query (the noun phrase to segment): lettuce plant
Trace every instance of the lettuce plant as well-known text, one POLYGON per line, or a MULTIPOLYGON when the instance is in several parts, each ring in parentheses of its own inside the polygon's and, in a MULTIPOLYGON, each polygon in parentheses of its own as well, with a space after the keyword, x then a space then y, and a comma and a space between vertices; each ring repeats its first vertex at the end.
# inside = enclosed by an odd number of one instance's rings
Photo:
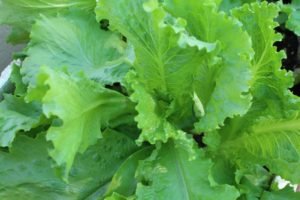
POLYGON ((283 38, 276 31, 278 14, 285 11, 291 15, 286 25, 297 32, 297 8, 285 7, 280 3, 269 3, 265 1, 179 0, 63 0, 13 0, 0 0, 0 23, 10 25, 13 29, 8 41, 14 43, 27 42, 27 46, 22 53, 22 65, 15 64, 9 80, 14 89, 5 94, 0 106, 0 199, 63 199, 105 199, 110 200, 131 199, 210 200, 299 199, 300 195, 288 187, 280 191, 274 181, 277 175, 293 183, 300 183, 300 99, 289 90, 294 85, 293 74, 281 67, 285 53, 277 50, 274 44, 283 38))

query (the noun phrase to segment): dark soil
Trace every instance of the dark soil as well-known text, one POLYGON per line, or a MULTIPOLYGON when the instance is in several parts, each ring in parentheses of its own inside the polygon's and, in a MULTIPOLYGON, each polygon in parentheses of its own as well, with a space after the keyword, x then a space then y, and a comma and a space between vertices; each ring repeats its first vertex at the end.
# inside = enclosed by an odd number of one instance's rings
POLYGON ((292 0, 283 0, 283 3, 287 4, 292 2, 290 1, 292 0))
MULTIPOLYGON (((283 39, 281 42, 277 42, 275 45, 277 46, 278 50, 283 50, 286 52, 287 58, 282 61, 282 66, 288 70, 296 71, 295 70, 300 70, 300 38, 296 36, 293 32, 286 29, 282 27, 278 27, 277 29, 276 27, 276 31, 281 33, 283 35, 283 39)), ((300 84, 296 84, 291 90, 296 95, 300 96, 300 84)))
POLYGON ((283 28, 279 27, 279 28, 275 29, 282 34, 283 34, 284 37, 282 41, 275 44, 277 46, 278 50, 285 50, 287 57, 287 58, 283 60, 283 63, 282 63, 285 68, 289 70, 295 70, 299 64, 298 59, 298 49, 299 45, 298 42, 298 38, 293 32, 283 28))

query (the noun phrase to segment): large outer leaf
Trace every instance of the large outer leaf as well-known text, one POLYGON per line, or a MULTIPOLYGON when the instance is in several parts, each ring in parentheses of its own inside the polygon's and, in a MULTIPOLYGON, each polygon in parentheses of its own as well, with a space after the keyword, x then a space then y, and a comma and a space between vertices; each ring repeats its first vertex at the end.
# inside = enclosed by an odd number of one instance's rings
POLYGON ((196 125, 197 131, 207 131, 215 129, 220 125, 222 125, 225 119, 237 115, 242 115, 246 113, 250 106, 251 97, 247 94, 251 77, 250 72, 250 63, 253 53, 249 36, 242 30, 237 22, 223 13, 218 12, 215 4, 210 0, 205 0, 201 1, 195 0, 188 1, 182 0, 165 0, 164 3, 167 10, 176 17, 184 18, 187 22, 187 30, 198 39, 207 42, 219 42, 219 50, 212 53, 209 58, 203 61, 199 69, 195 75, 193 86, 204 107, 205 114, 196 125))
POLYGON ((117 82, 121 82, 129 67, 128 65, 124 64, 125 60, 126 44, 122 41, 120 36, 107 31, 101 30, 93 15, 86 14, 86 13, 77 11, 70 14, 57 17, 44 17, 36 22, 32 29, 31 36, 31 40, 27 52, 28 57, 24 61, 21 72, 24 74, 24 82, 34 84, 35 77, 39 70, 39 67, 44 65, 54 69, 65 68, 72 74, 82 71, 90 78, 95 79, 103 84, 111 84, 117 82))
MULTIPOLYGON (((273 29, 278 25, 273 20, 278 14, 278 8, 274 4, 260 3, 250 4, 238 9, 233 10, 233 14, 242 22, 243 26, 251 36, 255 52, 255 56, 252 64, 252 68, 254 75, 251 85, 252 85, 251 92, 253 96, 253 104, 250 110, 245 116, 236 118, 228 122, 227 126, 220 131, 221 138, 219 143, 224 154, 241 168, 248 168, 253 167, 255 163, 267 166, 273 173, 282 175, 285 178, 294 182, 300 182, 298 169, 300 165, 300 151, 299 118, 297 113, 299 110, 299 99, 291 94, 288 89, 292 84, 292 77, 285 71, 280 69, 283 53, 277 52, 273 44, 281 38, 273 29)), ((207 137, 216 139, 215 134, 207 137)))
POLYGON ((47 117, 55 116, 61 120, 62 124, 51 126, 47 134, 47 139, 53 141, 54 149, 50 151, 50 155, 54 158, 58 165, 66 165, 66 176, 70 169, 77 152, 83 153, 89 146, 95 144, 97 140, 101 137, 101 128, 107 126, 111 120, 133 111, 133 107, 128 98, 119 93, 104 88, 97 83, 80 76, 76 79, 62 72, 57 72, 44 67, 38 76, 37 87, 29 89, 28 99, 40 99, 43 105, 43 111, 47 117))
POLYGON ((253 126, 250 131, 235 139, 228 141, 221 145, 222 152, 235 162, 245 164, 250 166, 254 163, 258 163, 262 165, 266 165, 272 172, 281 176, 286 179, 296 183, 300 183, 300 174, 299 170, 300 164, 300 116, 295 116, 294 118, 282 120, 270 119, 261 120, 261 122, 253 126))
MULTIPOLYGON (((192 59, 200 54, 197 48, 180 48, 178 43, 180 35, 175 32, 172 28, 165 23, 172 20, 172 18, 166 18, 167 13, 164 12, 159 6, 157 1, 148 1, 144 0, 132 1, 134 0, 108 1, 103 0, 99 3, 96 11, 98 20, 105 18, 108 18, 112 27, 118 30, 127 37, 130 42, 134 45, 136 54, 136 60, 135 67, 142 81, 147 83, 146 86, 152 90, 160 90, 161 93, 166 92, 170 92, 173 96, 177 95, 178 96, 185 92, 180 89, 187 89, 188 85, 183 77, 191 76, 193 69, 197 64, 197 59, 192 59), (181 76, 182 80, 178 80, 179 72, 181 76), (118 3, 118 8, 114 5, 118 3)), ((210 51, 214 48, 213 44, 200 43, 200 41, 195 40, 193 46, 198 46, 199 49, 206 49, 210 51)), ((183 45, 188 45, 183 42, 193 42, 188 40, 186 41, 182 41, 183 45)), ((181 28, 179 23, 176 28, 181 28)), ((173 22, 177 23, 181 22, 173 22)))
POLYGON ((3 100, 0 104, 0 147, 6 147, 10 146, 16 135, 18 131, 28 131, 35 127, 39 124, 42 112, 39 104, 35 103, 26 103, 22 97, 17 97, 10 95, 5 95, 3 100))
POLYGON ((44 138, 44 134, 39 135, 36 139, 29 138, 25 136, 17 136, 10 153, 0 152, 0 199, 6 200, 10 199, 27 200, 48 200, 61 199, 65 200, 84 199, 95 191, 102 187, 103 192, 101 196, 104 194, 107 184, 111 179, 113 175, 125 159, 137 149, 134 141, 121 133, 107 130, 103 134, 103 139, 98 141, 95 145, 90 147, 83 155, 78 155, 75 160, 74 165, 71 170, 68 184, 58 178, 55 171, 52 167, 52 162, 48 155, 47 149, 50 145, 44 138))
POLYGON ((9 25, 13 27, 12 33, 9 38, 9 41, 15 43, 25 42, 28 40, 28 36, 31 29, 31 26, 40 15, 41 14, 48 16, 54 16, 58 14, 66 11, 71 8, 77 8, 85 11, 86 12, 90 11, 91 13, 94 8, 95 4, 95 0, 46 0, 48 1, 42 0, 0 0, 0 24, 4 24, 9 25))
POLYGON ((185 148, 179 145, 175 146, 173 142, 168 143, 163 145, 157 150, 153 154, 150 158, 142 162, 137 173, 141 182, 138 185, 136 194, 138 199, 148 200, 152 199, 159 200, 207 200, 226 199, 231 200, 236 199, 239 195, 238 191, 233 187, 228 185, 211 185, 209 178, 210 170, 212 166, 212 162, 204 157, 203 152, 197 150, 197 157, 193 160, 189 160, 188 152, 185 151, 185 148))
POLYGON ((273 44, 278 41, 283 37, 279 33, 275 33, 274 28, 278 26, 278 23, 273 20, 278 16, 279 9, 278 6, 274 4, 269 4, 265 2, 262 3, 254 3, 250 5, 245 5, 241 8, 233 10, 233 15, 241 21, 245 30, 250 34, 252 41, 253 47, 255 51, 255 56, 252 62, 253 67, 254 78, 252 82, 252 86, 254 87, 253 92, 256 97, 258 97, 258 91, 262 86, 271 88, 273 85, 277 84, 275 89, 273 87, 274 93, 281 90, 285 90, 292 85, 293 82, 289 73, 288 75, 285 70, 281 70, 281 59, 285 57, 283 52, 277 52, 276 48, 273 44), (276 77, 278 81, 272 82, 276 77))
MULTIPOLYGON (((192 100, 193 89, 192 84, 194 80, 193 76, 198 68, 199 64, 206 53, 214 50, 216 44, 202 42, 186 34, 184 27, 184 21, 173 18, 164 11, 156 0, 152 1, 142 0, 134 1, 118 0, 108 1, 104 0, 99 2, 98 6, 96 10, 98 20, 105 18, 109 19, 111 29, 116 29, 126 36, 127 40, 132 43, 135 49, 136 59, 134 65, 139 77, 139 81, 143 83, 150 94, 157 100, 164 101, 168 104, 172 101, 176 102, 176 107, 173 111, 173 118, 181 126, 182 121, 191 116, 193 111, 192 100)), ((166 106, 166 110, 170 107, 166 106)))
POLYGON ((291 92, 287 89, 292 86, 293 82, 292 74, 281 69, 281 60, 284 56, 284 52, 277 52, 276 47, 273 46, 275 42, 281 39, 280 35, 275 33, 274 29, 278 24, 273 20, 277 17, 279 10, 277 6, 273 4, 261 3, 254 3, 256 4, 246 5, 241 8, 233 10, 233 15, 237 17, 243 24, 244 29, 250 34, 255 52, 255 56, 252 62, 252 69, 254 76, 251 83, 252 87, 251 92, 253 96, 253 104, 246 116, 233 119, 222 132, 223 132, 223 137, 229 138, 233 138, 243 132, 256 121, 261 117, 270 115, 279 119, 282 118, 289 117, 294 111, 299 109, 299 98, 291 94, 291 92))

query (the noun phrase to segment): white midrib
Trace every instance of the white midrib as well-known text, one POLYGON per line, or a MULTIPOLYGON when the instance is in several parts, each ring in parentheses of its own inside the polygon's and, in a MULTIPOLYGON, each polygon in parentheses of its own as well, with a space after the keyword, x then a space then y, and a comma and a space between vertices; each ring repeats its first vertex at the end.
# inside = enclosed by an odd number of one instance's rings
MULTIPOLYGON (((128 27, 125 27, 123 23, 122 23, 116 18, 114 18, 114 19, 116 26, 120 32, 121 32, 130 39, 133 44, 135 44, 141 48, 144 52, 145 53, 151 57, 153 61, 155 61, 154 66, 155 64, 158 68, 159 73, 160 77, 160 81, 163 83, 161 85, 163 90, 167 91, 168 87, 167 88, 166 76, 165 67, 166 61, 163 61, 162 57, 166 52, 162 53, 160 49, 153 49, 137 32, 132 32, 128 31, 128 27)), ((152 35, 151 36, 152 40, 154 45, 156 41, 152 35)), ((144 24, 144 22, 140 22, 138 17, 136 17, 137 21, 141 24, 144 24)), ((144 32, 149 32, 146 27, 144 32)), ((134 29, 131 29, 131 31, 134 31, 134 29)), ((109 14, 106 15, 110 16, 109 14)), ((160 37, 160 36, 161 35, 157 36, 160 37)))

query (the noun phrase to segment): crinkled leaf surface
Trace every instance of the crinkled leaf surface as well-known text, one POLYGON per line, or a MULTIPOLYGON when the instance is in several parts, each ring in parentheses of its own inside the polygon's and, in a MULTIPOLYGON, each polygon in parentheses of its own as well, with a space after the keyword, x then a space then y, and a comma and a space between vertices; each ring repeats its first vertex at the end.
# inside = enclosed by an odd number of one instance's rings
POLYGON ((196 125, 197 131, 209 131, 217 128, 222 125, 225 119, 237 115, 242 115, 246 113, 250 106, 251 97, 248 93, 250 85, 251 74, 250 67, 250 63, 253 53, 249 36, 244 32, 236 21, 228 17, 225 13, 217 12, 216 5, 209 0, 200 1, 194 0, 189 1, 179 0, 165 0, 164 4, 167 10, 176 17, 181 17, 187 21, 187 25, 186 29, 199 40, 207 42, 217 42, 219 45, 219 50, 211 53, 208 58, 203 60, 199 68, 194 75, 194 79, 193 86, 195 91, 203 105, 205 114, 196 125), (236 51, 238 48, 238 54, 236 51))
POLYGON ((129 138, 122 133, 108 130, 103 133, 103 139, 98 141, 95 145, 91 146, 83 155, 77 155, 71 171, 68 184, 56 176, 55 170, 52 167, 52 162, 48 155, 47 148, 51 146, 46 141, 43 133, 39 137, 34 139, 24 136, 17 136, 10 153, 0 152, 0 199, 36 200, 41 199, 49 200, 58 199, 84 199, 101 187, 104 191, 115 172, 124 160, 131 154, 137 150, 137 147, 132 139, 129 138))
POLYGON ((40 0, 13 0, 15 1, 7 0, 0 0, 0 24, 4 24, 9 25, 13 27, 12 33, 9 38, 10 42, 14 43, 27 42, 29 34, 32 25, 41 14, 48 16, 54 16, 60 13, 67 12, 70 8, 83 10, 86 12, 92 12, 95 6, 95 1, 93 0, 40 0))
MULTIPOLYGON (((292 84, 293 81, 291 75, 284 70, 280 70, 281 64, 281 60, 284 56, 282 52, 277 52, 273 44, 281 38, 273 29, 278 25, 274 21, 278 14, 279 10, 277 6, 273 4, 261 3, 255 3, 250 5, 244 5, 243 7, 233 10, 233 14, 242 22, 245 29, 250 34, 255 52, 255 56, 252 62, 252 69, 254 76, 251 83, 251 92, 253 96, 253 104, 248 113, 242 117, 237 117, 229 121, 226 127, 219 131, 220 137, 218 144, 225 147, 223 153, 227 154, 229 159, 233 160, 241 167, 251 167, 255 163, 267 166, 273 173, 280 174, 287 179, 295 182, 299 182, 299 174, 296 169, 299 168, 299 146, 300 146, 298 121, 299 101, 298 97, 292 95, 288 89, 292 84)), ((216 135, 207 136, 212 139, 211 144, 217 139, 216 135)))
POLYGON ((108 31, 101 30, 93 15, 86 14, 86 13, 77 11, 69 14, 56 17, 43 17, 34 24, 31 34, 31 40, 27 52, 28 57, 24 61, 22 69, 22 74, 24 74, 24 82, 34 84, 35 80, 35 76, 38 72, 40 66, 47 66, 56 69, 65 68, 72 74, 82 71, 90 78, 98 81, 103 84, 111 84, 122 81, 123 77, 129 69, 129 65, 125 64, 126 56, 126 44, 121 40, 121 36, 108 31))
POLYGON ((28 131, 35 127, 39 124, 42 112, 41 107, 38 103, 26 103, 22 97, 18 97, 8 94, 4 96, 4 100, 0 104, 0 147, 6 147, 10 146, 16 135, 20 131, 28 131))
POLYGON ((151 90, 160 90, 161 93, 165 92, 169 92, 174 96, 180 96, 188 86, 187 82, 177 78, 179 74, 183 77, 190 77, 198 62, 193 58, 200 54, 199 49, 210 51, 214 49, 214 44, 205 43, 188 37, 187 35, 181 34, 183 28, 180 21, 167 17, 167 13, 160 7, 156 1, 148 1, 143 0, 133 1, 134 0, 127 1, 123 0, 121 1, 100 1, 96 10, 98 20, 105 18, 110 19, 110 25, 125 35, 135 48, 136 56, 135 67, 142 81, 147 83, 146 86, 151 90), (180 45, 188 45, 198 47, 196 48, 180 48, 180 45), (179 27, 172 27, 169 23, 175 23, 179 27), (173 29, 177 28, 178 33, 173 29), (118 3, 119 7, 114 6, 118 3), (181 36, 181 42, 179 40, 181 36))
POLYGON ((28 99, 41 99, 44 114, 48 117, 54 116, 61 120, 61 125, 52 125, 47 133, 47 139, 53 142, 54 148, 50 151, 50 155, 54 158, 58 165, 66 165, 66 175, 70 169, 77 152, 83 153, 89 146, 95 144, 98 139, 101 138, 101 129, 109 125, 109 121, 132 111, 133 107, 128 98, 117 92, 103 88, 100 84, 80 76, 76 79, 63 72, 55 71, 49 68, 43 68, 38 76, 37 86, 29 89, 28 99))
POLYGON ((129 42, 133 44, 135 51, 136 57, 134 65, 139 77, 139 81, 144 84, 145 88, 153 98, 157 99, 163 104, 165 104, 165 110, 172 110, 168 116, 170 121, 176 121, 180 127, 187 118, 191 117, 193 110, 193 104, 192 99, 193 89, 192 84, 194 80, 193 76, 198 68, 200 62, 207 53, 213 51, 216 46, 214 43, 207 43, 199 40, 187 34, 184 28, 185 21, 174 18, 164 11, 157 1, 148 1, 144 0, 132 1, 123 1, 100 1, 96 10, 98 21, 104 18, 110 20, 110 29, 116 29, 120 32, 125 35, 129 42), (170 102, 174 102, 176 106, 173 110, 169 107, 170 102))
POLYGON ((170 137, 183 146, 185 146, 186 150, 190 152, 190 156, 192 157, 194 156, 194 152, 192 148, 193 144, 192 138, 184 132, 175 128, 172 124, 166 120, 165 111, 164 109, 160 107, 159 102, 150 95, 145 89, 142 84, 139 83, 137 79, 136 74, 132 72, 128 74, 128 82, 130 83, 133 90, 134 91, 131 97, 132 101, 137 102, 136 108, 138 115, 134 118, 138 122, 138 126, 142 131, 137 141, 138 144, 142 144, 145 140, 151 144, 155 144, 158 142, 162 142, 166 143, 170 137))
MULTIPOLYGON (((278 15, 279 11, 279 7, 274 4, 268 4, 265 2, 261 3, 256 3, 249 5, 245 5, 241 8, 235 9, 233 11, 233 15, 242 22, 245 30, 250 34, 252 41, 253 47, 255 51, 255 55, 252 64, 252 68, 254 75, 252 82, 253 89, 252 90, 253 95, 257 98, 263 94, 259 93, 263 88, 261 87, 267 87, 271 89, 274 94, 278 96, 287 94, 287 88, 291 87, 293 82, 291 75, 281 68, 281 61, 285 56, 283 52, 278 52, 274 44, 275 42, 280 41, 282 37, 279 33, 275 33, 275 27, 279 26, 274 20, 278 15)), ((266 97, 265 101, 269 100, 266 97)))
POLYGON ((256 121, 261 117, 268 116, 268 115, 279 119, 282 118, 291 116, 293 112, 297 111, 299 108, 299 98, 291 94, 291 92, 287 89, 292 86, 293 82, 292 74, 281 69, 281 60, 284 56, 283 52, 277 52, 276 47, 273 46, 275 42, 281 39, 280 35, 275 33, 274 29, 278 24, 272 20, 278 15, 279 10, 277 6, 273 4, 261 3, 254 3, 256 4, 246 5, 241 8, 233 10, 233 15, 235 16, 243 23, 244 27, 250 35, 252 39, 253 47, 255 51, 255 56, 252 62, 252 69, 254 76, 251 82, 251 92, 253 96, 253 104, 249 111, 245 116, 236 118, 229 123, 222 134, 222 136, 228 139, 233 138, 243 132, 256 121))
POLYGON ((286 179, 296 183, 300 183, 300 173, 298 169, 300 165, 300 120, 298 115, 289 119, 276 120, 278 119, 268 119, 262 120, 257 124, 252 127, 250 131, 235 139, 224 142, 221 148, 223 153, 236 162, 240 162, 249 164, 254 163, 258 163, 262 165, 266 165, 272 172, 281 176, 286 179))
MULTIPOLYGON (((287 190, 274 191, 271 182, 273 175, 277 174, 296 183, 300 182, 299 163, 300 155, 299 98, 291 94, 288 89, 293 84, 292 75, 280 69, 284 54, 276 51, 274 43, 282 38, 273 30, 278 24, 274 22, 279 12, 279 4, 256 3, 231 10, 230 14, 218 10, 228 10, 247 1, 198 0, 119 0, 102 0, 97 2, 96 20, 109 19, 109 31, 101 31, 91 12, 96 2, 59 1, 60 8, 49 2, 28 0, 35 8, 29 5, 17 14, 24 17, 24 26, 11 22, 15 26, 13 39, 24 39, 33 22, 32 40, 27 50, 28 54, 21 75, 17 69, 11 79, 17 87, 15 93, 23 100, 25 88, 20 78, 25 75, 24 79, 30 88, 25 100, 40 102, 48 123, 53 122, 44 136, 39 128, 25 133, 38 138, 33 139, 18 134, 8 154, 8 148, 0 148, 0 199, 80 199, 187 199, 237 199, 241 200, 298 198, 297 194, 287 190), (154 150, 134 152, 139 148, 133 143, 136 138, 139 145, 156 145, 154 150), (122 83, 123 77, 130 67, 124 63, 135 59, 133 69, 122 83), (65 182, 55 176, 62 169, 65 182), (58 172, 48 155, 60 166, 58 172), (118 82, 123 85, 104 86, 118 82), (194 138, 198 143, 200 149, 196 148, 194 138), (125 131, 116 132, 108 128, 125 131), (120 93, 127 93, 131 98, 125 96, 120 93), (195 131, 193 125, 198 120, 195 131)), ((2 8, 21 7, 13 2, 0 0, 2 8)), ((3 11, 1 17, 10 12, 3 11)), ((32 104, 24 103, 27 108, 32 104)))
POLYGON ((136 194, 138 199, 149 200, 147 199, 168 200, 194 200, 205 199, 209 200, 220 199, 235 199, 239 196, 239 192, 232 186, 226 185, 211 185, 209 178, 210 170, 212 166, 212 162, 204 156, 203 152, 197 150, 197 156, 194 160, 190 160, 185 148, 179 145, 175 146, 173 142, 169 142, 164 144, 153 153, 151 157, 140 164, 137 174, 140 181, 138 185, 136 194))

